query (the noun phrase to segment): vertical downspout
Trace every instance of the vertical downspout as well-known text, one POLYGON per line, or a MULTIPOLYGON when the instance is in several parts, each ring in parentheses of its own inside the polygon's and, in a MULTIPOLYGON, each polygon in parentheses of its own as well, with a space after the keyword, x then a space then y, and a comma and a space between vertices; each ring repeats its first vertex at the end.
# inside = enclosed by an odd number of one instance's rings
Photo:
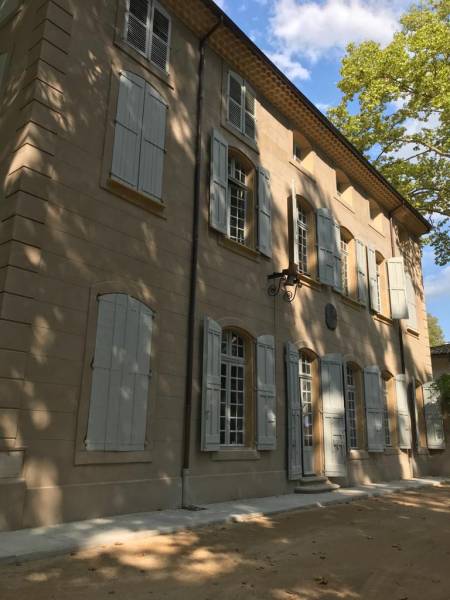
POLYGON ((190 462, 191 423, 193 386, 195 320, 197 296, 197 283, 199 236, 201 180, 202 150, 202 126, 204 91, 203 80, 205 61, 205 52, 208 39, 218 28, 222 23, 222 17, 207 34, 200 40, 199 49, 198 84, 196 114, 195 166, 194 177, 194 192, 192 238, 192 245, 190 267, 190 279, 187 340, 187 356, 184 419, 183 460, 181 477, 182 483, 182 508, 190 505, 186 478, 188 474, 190 462))

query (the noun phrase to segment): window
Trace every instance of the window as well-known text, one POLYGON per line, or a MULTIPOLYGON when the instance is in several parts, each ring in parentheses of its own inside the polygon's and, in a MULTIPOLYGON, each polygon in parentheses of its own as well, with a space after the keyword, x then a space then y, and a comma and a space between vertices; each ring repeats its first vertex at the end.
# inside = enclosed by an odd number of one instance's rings
POLYGON ((357 438, 357 415, 356 392, 356 380, 354 368, 351 365, 347 364, 346 369, 346 386, 347 414, 348 440, 349 448, 354 449, 358 447, 357 438))
POLYGON ((370 219, 372 226, 380 232, 384 231, 383 230, 383 212, 380 207, 378 203, 373 199, 369 199, 369 213, 370 219))
POLYGON ((162 188, 165 147, 165 134, 166 128, 167 106, 163 98, 155 88, 133 73, 121 72, 120 78, 111 173, 112 179, 128 186, 158 201, 162 201, 162 188))
POLYGON ((350 182, 348 178, 343 171, 342 171, 338 169, 336 171, 336 193, 339 198, 343 196, 348 188, 350 187, 350 182))
POLYGON ((308 355, 302 352, 300 354, 299 368, 300 392, 303 420, 303 447, 313 447, 313 413, 312 390, 312 362, 308 355))
POLYGON ((128 8, 126 16, 125 39, 131 46, 162 70, 167 71, 168 69, 171 26, 171 20, 168 14, 157 2, 150 0, 128 0, 128 8))
POLYGON ((243 165, 238 158, 229 157, 228 166, 230 207, 229 222, 229 238, 239 243, 245 244, 248 237, 247 211, 248 205, 247 173, 243 165))
POLYGON ((137 452, 145 450, 146 440, 147 414, 149 390, 151 345, 153 314, 151 310, 141 302, 125 294, 115 293, 99 295, 94 357, 92 363, 92 377, 87 434, 85 442, 86 450, 91 451, 137 452))
POLYGON ((342 283, 342 289, 343 293, 347 296, 349 295, 349 246, 348 242, 341 238, 341 261, 342 283))
POLYGON ((299 259, 299 263, 298 268, 301 273, 308 274, 308 224, 307 215, 303 207, 299 205, 298 209, 297 228, 297 238, 299 259))
POLYGON ((235 332, 227 330, 222 332, 221 351, 221 390, 220 413, 220 444, 227 446, 243 446, 245 442, 245 365, 246 360, 244 339, 235 332))
POLYGON ((247 82, 243 80, 240 76, 230 71, 228 75, 228 121, 242 133, 248 137, 254 140, 256 136, 255 100, 255 96, 247 82))
POLYGON ((306 275, 315 276, 316 268, 316 250, 315 245, 316 241, 315 232, 315 220, 314 213, 309 204, 304 198, 295 195, 295 191, 293 188, 292 195, 290 213, 290 230, 289 234, 290 240, 290 261, 294 266, 298 272, 306 275))
POLYGON ((388 293, 388 283, 386 267, 386 263, 384 257, 378 252, 376 252, 376 264, 377 286, 377 290, 379 311, 382 315, 389 316, 390 314, 389 302, 388 293))
POLYGON ((295 164, 297 163, 308 170, 309 172, 313 172, 314 166, 314 158, 311 144, 307 138, 298 131, 294 131, 293 135, 292 158, 295 164))
POLYGON ((388 383, 387 379, 383 378, 382 381, 383 405, 384 434, 384 439, 385 447, 390 447, 392 444, 390 429, 389 410, 389 402, 388 383))

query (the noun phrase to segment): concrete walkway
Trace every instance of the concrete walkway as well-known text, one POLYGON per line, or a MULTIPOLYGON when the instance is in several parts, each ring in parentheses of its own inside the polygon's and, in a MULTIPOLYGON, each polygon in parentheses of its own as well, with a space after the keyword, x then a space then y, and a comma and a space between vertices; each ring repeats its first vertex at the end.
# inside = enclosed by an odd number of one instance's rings
POLYGON ((193 511, 180 509, 116 516, 17 531, 0 533, 0 563, 4 563, 36 559, 68 553, 74 551, 138 539, 228 521, 240 522, 257 516, 270 515, 302 509, 322 507, 339 504, 405 491, 440 485, 445 479, 431 477, 420 479, 394 481, 341 489, 319 494, 292 494, 261 498, 256 498, 204 505, 201 510, 193 511))

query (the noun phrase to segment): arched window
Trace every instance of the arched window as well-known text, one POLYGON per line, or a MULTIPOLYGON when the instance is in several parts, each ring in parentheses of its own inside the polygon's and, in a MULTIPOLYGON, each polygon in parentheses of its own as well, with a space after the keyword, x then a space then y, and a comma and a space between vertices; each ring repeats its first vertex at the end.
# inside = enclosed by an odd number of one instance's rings
POLYGON ((253 192, 255 175, 253 166, 248 159, 236 150, 230 148, 228 159, 228 186, 229 204, 228 227, 228 236, 231 240, 244 245, 251 246, 255 246, 254 215, 254 196, 253 192))
POLYGON ((245 436, 246 420, 245 416, 246 404, 246 344, 244 338, 238 333, 232 330, 224 330, 222 334, 221 347, 221 390, 220 413, 220 444, 224 446, 244 446, 246 442, 245 436))

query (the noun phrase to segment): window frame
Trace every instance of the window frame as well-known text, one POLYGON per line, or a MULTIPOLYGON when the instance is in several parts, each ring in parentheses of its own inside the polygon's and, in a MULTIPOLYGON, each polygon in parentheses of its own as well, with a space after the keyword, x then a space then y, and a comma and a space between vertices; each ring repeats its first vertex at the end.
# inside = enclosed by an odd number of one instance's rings
POLYGON ((353 365, 349 363, 346 363, 345 368, 345 395, 346 405, 348 434, 347 437, 347 446, 349 450, 355 450, 359 448, 358 439, 358 390, 357 371, 353 365), (351 383, 350 383, 350 373, 351 375, 351 383), (353 397, 349 397, 351 393, 353 397))
POLYGON ((244 138, 254 143, 257 141, 257 104, 256 95, 250 84, 241 76, 230 68, 227 73, 226 96, 226 123, 245 137, 244 138), (234 101, 231 97, 230 93, 231 85, 231 78, 233 78, 240 84, 241 88, 240 121, 240 127, 236 127, 238 126, 230 120, 230 98, 234 101), (247 114, 252 115, 254 126, 254 138, 246 133, 246 118, 247 114), (246 106, 247 92, 254 98, 254 111, 253 115, 248 111, 246 106))
POLYGON ((318 267, 317 244, 317 233, 316 212, 308 200, 303 196, 299 194, 296 194, 296 203, 298 213, 300 209, 305 216, 307 221, 305 230, 307 234, 306 238, 307 250, 306 271, 300 269, 300 250, 298 230, 298 218, 295 224, 296 229, 294 241, 297 245, 299 253, 299 258, 298 271, 301 276, 314 280, 318 280, 318 267))
POLYGON ((257 213, 256 209, 257 187, 257 169, 251 160, 242 152, 234 146, 228 146, 228 162, 227 185, 228 202, 227 223, 227 232, 225 238, 232 244, 244 250, 260 254, 257 249, 257 213), (231 210, 232 188, 234 186, 245 193, 245 203, 244 240, 240 241, 231 236, 231 221, 232 217, 231 210), (235 165, 239 163, 245 175, 245 182, 235 177, 229 165, 235 165))

